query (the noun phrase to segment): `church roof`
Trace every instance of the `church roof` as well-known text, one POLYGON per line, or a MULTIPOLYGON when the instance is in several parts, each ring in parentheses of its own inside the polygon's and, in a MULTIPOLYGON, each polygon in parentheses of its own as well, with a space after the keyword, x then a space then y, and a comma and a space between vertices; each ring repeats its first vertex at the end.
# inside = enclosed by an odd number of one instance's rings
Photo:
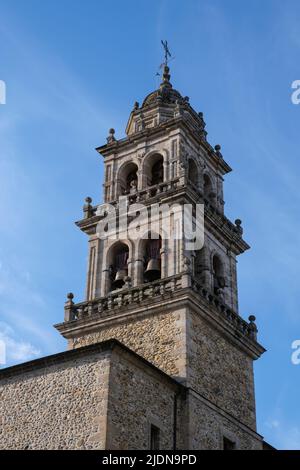
POLYGON ((153 104, 162 103, 160 102, 168 103, 172 103, 174 104, 184 102, 186 101, 186 98, 183 98, 181 94, 177 90, 173 89, 172 85, 170 81, 169 67, 165 64, 163 74, 163 80, 159 88, 147 95, 143 102, 142 107, 143 108, 153 104))

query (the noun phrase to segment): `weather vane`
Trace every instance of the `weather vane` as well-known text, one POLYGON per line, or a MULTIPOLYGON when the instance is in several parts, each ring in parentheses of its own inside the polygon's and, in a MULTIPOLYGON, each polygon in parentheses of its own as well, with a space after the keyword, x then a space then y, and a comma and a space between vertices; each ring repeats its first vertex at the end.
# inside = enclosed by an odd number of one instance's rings
POLYGON ((169 59, 171 56, 171 54, 168 47, 168 43, 165 39, 165 41, 161 40, 161 43, 164 49, 164 53, 165 57, 164 65, 166 65, 167 66, 169 59))

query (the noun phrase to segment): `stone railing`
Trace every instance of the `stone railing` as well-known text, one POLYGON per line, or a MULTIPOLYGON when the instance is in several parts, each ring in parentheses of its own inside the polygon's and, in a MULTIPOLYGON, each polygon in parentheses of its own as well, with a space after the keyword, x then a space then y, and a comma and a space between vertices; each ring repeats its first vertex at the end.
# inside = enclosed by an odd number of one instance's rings
MULTIPOLYGON (((120 197, 127 197, 129 204, 140 203, 175 190, 179 187, 180 178, 175 178, 175 179, 165 182, 160 183, 156 185, 150 186, 141 190, 137 190, 130 193, 126 193, 121 195, 120 197)), ((98 206, 93 206, 91 198, 87 197, 85 201, 85 205, 83 206, 84 218, 85 219, 95 216, 97 213, 98 206)), ((106 201, 108 202, 103 204, 104 207, 107 204, 114 206, 118 205, 119 200, 106 201)))
MULTIPOLYGON (((183 274, 178 275, 173 276, 155 281, 148 284, 143 284, 139 286, 121 289, 110 293, 105 297, 75 304, 73 301, 73 294, 68 294, 68 299, 65 305, 65 322, 73 321, 94 316, 107 317, 117 312, 124 307, 136 306, 145 300, 151 300, 156 297, 161 297, 165 295, 180 291, 183 287, 183 274)), ((241 318, 241 316, 231 309, 217 296, 209 292, 192 277, 191 282, 191 289, 202 298, 206 304, 233 326, 237 332, 255 341, 257 340, 257 328, 255 322, 255 316, 249 315, 249 323, 241 318)))
POLYGON ((124 194, 128 196, 129 204, 138 203, 149 200, 150 199, 176 189, 179 187, 179 178, 178 178, 165 182, 160 183, 135 192, 124 194))
POLYGON ((80 319, 94 315, 99 315, 103 317, 111 314, 113 310, 136 305, 142 301, 167 294, 169 294, 179 290, 182 288, 182 274, 158 280, 153 282, 140 285, 140 286, 122 289, 110 292, 107 296, 85 302, 74 304, 73 299, 73 294, 68 294, 68 300, 65 305, 65 321, 71 321, 80 319))
POLYGON ((207 199, 203 197, 203 201, 205 206, 205 212, 213 218, 219 226, 225 227, 232 232, 233 232, 239 237, 241 237, 243 233, 243 230, 241 226, 241 222, 238 218, 234 224, 220 211, 207 199))
POLYGON ((249 323, 246 321, 239 315, 225 304, 222 301, 219 297, 209 292, 200 284, 194 279, 192 279, 192 289, 197 293, 211 306, 216 310, 243 335, 247 336, 252 339, 256 341, 257 339, 257 328, 255 322, 256 319, 254 315, 249 315, 249 323))

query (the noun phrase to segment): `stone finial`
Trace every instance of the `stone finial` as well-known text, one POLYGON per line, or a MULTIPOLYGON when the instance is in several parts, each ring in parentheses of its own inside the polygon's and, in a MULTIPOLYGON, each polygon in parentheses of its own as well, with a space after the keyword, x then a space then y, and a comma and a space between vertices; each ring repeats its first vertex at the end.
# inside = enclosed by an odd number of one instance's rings
POLYGON ((239 234, 242 235, 243 233, 242 221, 240 219, 236 219, 235 222, 236 228, 239 234))
POLYGON ((72 320, 73 318, 73 307, 74 303, 73 300, 74 296, 73 293, 68 293, 67 296, 67 300, 65 303, 64 312, 65 310, 64 317, 64 321, 67 322, 72 320))
POLYGON ((86 197, 85 199, 85 203, 83 207, 84 217, 85 219, 91 217, 93 212, 92 210, 93 208, 91 204, 92 202, 92 198, 90 197, 86 197))
POLYGON ((221 152, 221 145, 218 144, 214 146, 215 150, 215 151, 217 155, 219 158, 223 158, 223 156, 221 152))
POLYGON ((175 103, 174 116, 176 117, 181 115, 181 108, 179 100, 177 99, 175 103))
POLYGON ((206 141, 206 136, 207 134, 205 130, 206 124, 204 120, 204 117, 203 112, 198 112, 198 115, 199 119, 202 132, 202 135, 205 139, 206 141))
POLYGON ((185 102, 188 103, 189 103, 189 97, 187 96, 185 96, 184 99, 185 102))
POLYGON ((250 334, 252 338, 256 340, 257 338, 257 334, 258 330, 255 322, 256 318, 254 315, 250 315, 248 318, 250 323, 249 324, 250 334))
POLYGON ((114 138, 115 130, 116 129, 110 128, 109 130, 109 134, 107 138, 107 143, 110 143, 116 141, 115 136, 114 138))
POLYGON ((139 102, 135 101, 134 106, 135 107, 132 109, 137 110, 139 109, 139 102))
POLYGON ((166 65, 164 65, 163 74, 163 80, 160 86, 163 88, 168 87, 166 88, 171 88, 172 86, 170 82, 170 75, 169 71, 170 71, 169 67, 166 65))

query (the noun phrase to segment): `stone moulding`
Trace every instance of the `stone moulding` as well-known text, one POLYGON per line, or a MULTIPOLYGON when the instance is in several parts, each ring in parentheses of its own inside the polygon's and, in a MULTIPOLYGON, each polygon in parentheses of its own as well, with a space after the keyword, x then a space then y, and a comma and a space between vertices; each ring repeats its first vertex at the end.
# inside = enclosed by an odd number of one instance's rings
POLYGON ((145 284, 132 288, 123 289, 110 293, 108 296, 76 304, 72 303, 67 303, 65 310, 65 322, 60 324, 54 325, 60 332, 68 337, 68 331, 74 332, 77 330, 91 326, 95 322, 107 320, 125 315, 126 317, 130 314, 142 310, 145 314, 145 307, 147 312, 152 309, 155 309, 158 304, 161 312, 163 303, 166 309, 171 309, 174 302, 184 304, 188 300, 198 307, 203 306, 202 310, 210 312, 209 317, 220 323, 223 329, 227 330, 238 340, 242 338, 247 341, 248 349, 251 349, 251 355, 255 358, 259 357, 265 350, 257 341, 257 330, 255 324, 247 322, 239 315, 223 303, 220 298, 210 293, 201 285, 193 279, 191 279, 191 285, 187 287, 183 287, 183 274, 161 279, 150 284, 145 284))

